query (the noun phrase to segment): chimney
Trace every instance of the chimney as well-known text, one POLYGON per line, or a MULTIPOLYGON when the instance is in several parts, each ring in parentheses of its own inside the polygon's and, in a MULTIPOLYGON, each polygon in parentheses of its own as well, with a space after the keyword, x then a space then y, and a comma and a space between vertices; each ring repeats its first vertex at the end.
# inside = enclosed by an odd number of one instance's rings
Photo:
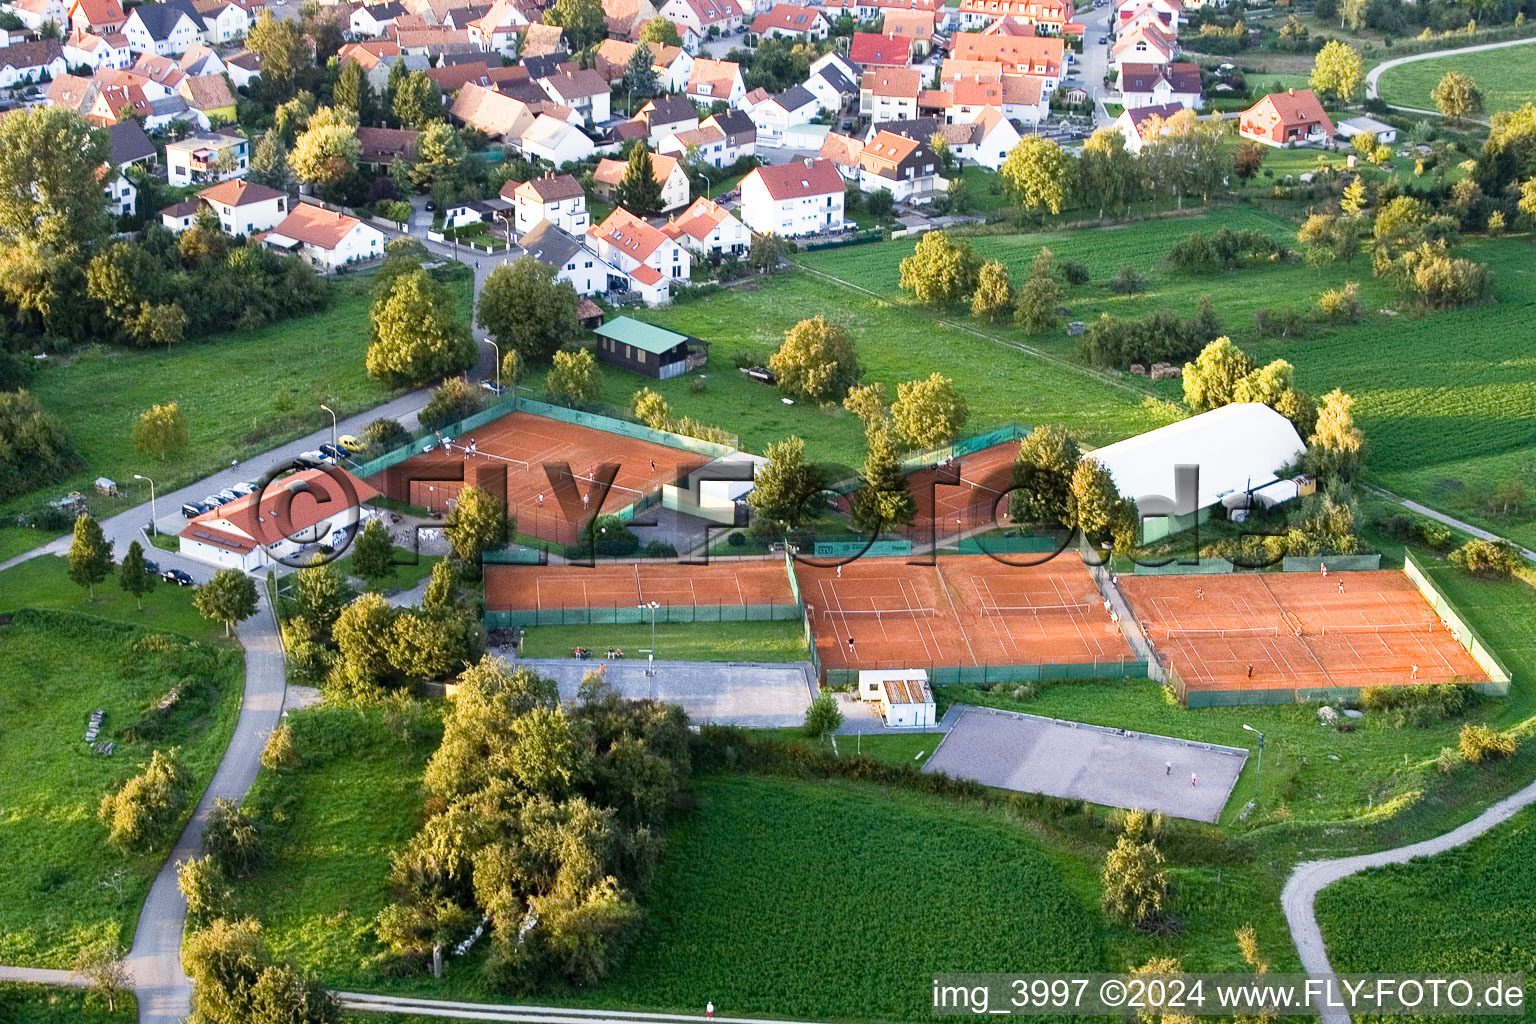
POLYGON ((807 157, 804 161, 806 167, 811 169, 814 165, 814 159, 807 157))

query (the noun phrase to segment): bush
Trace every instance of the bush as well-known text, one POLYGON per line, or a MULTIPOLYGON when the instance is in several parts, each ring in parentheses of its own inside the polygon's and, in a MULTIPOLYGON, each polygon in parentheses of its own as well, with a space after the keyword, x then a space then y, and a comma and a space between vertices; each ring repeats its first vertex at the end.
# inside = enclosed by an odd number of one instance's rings
POLYGON ((1458 740, 1458 750, 1462 758, 1468 763, 1475 765, 1480 764, 1487 760, 1494 760, 1513 756, 1517 748, 1517 740, 1513 735, 1499 732, 1485 725, 1476 725, 1468 724, 1461 729, 1458 740))
POLYGON ((1071 286, 1081 286, 1090 282, 1090 272, 1087 266, 1079 262, 1067 261, 1060 264, 1060 268, 1064 281, 1071 286))
POLYGON ((389 418, 381 417, 372 421, 364 427, 359 438, 370 452, 381 453, 392 449, 406 442, 410 436, 405 427, 396 420, 389 418))
POLYGON ((1147 278, 1132 266, 1126 265, 1119 268, 1107 283, 1108 289, 1114 294, 1132 295, 1145 290, 1147 286, 1147 278))
MULTIPOLYGON (((676 547, 670 543, 657 540, 652 540, 645 545, 643 554, 649 558, 676 558, 678 554, 676 547)), ((743 535, 739 534, 732 534, 730 539, 734 540, 743 535)), ((741 541, 737 541, 738 544, 744 542, 744 537, 741 541)))
POLYGON ((1254 331, 1262 338, 1276 337, 1281 338, 1300 337, 1305 331, 1305 318, 1299 311, 1287 309, 1259 309, 1254 312, 1254 331))
POLYGON ((1358 282, 1350 281, 1343 288, 1324 290, 1317 303, 1319 313, 1325 318, 1336 323, 1354 322, 1358 319, 1361 311, 1358 282))
POLYGON ((173 829, 186 805, 192 781, 191 775, 173 753, 165 754, 156 750, 140 774, 129 779, 115 792, 104 794, 98 808, 98 817, 109 829, 108 842, 121 852, 147 852, 170 838, 173 829))
POLYGON ((1415 711, 1421 709, 1427 710, 1432 718, 1447 719, 1461 715, 1473 700, 1473 692, 1465 687, 1452 684, 1422 684, 1406 686, 1369 686, 1361 689, 1359 699, 1360 708, 1371 711, 1415 711))
POLYGON ((1447 559, 1448 563, 1461 569, 1471 575, 1491 579, 1508 579, 1520 566, 1521 560, 1517 547, 1505 540, 1492 541, 1472 539, 1451 553, 1447 559))
POLYGON ((745 546, 747 539, 745 533, 739 531, 728 534, 727 542, 728 546, 735 547, 741 547, 745 546))
POLYGON ((419 418, 422 425, 428 428, 438 428, 459 421, 481 410, 484 404, 481 392, 472 388, 461 377, 450 377, 432 391, 428 402, 421 411, 419 418))

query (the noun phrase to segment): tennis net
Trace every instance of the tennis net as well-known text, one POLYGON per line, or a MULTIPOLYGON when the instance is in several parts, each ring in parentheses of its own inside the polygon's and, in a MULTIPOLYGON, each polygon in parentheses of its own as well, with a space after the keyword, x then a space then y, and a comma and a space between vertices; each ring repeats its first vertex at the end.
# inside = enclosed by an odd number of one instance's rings
POLYGON ((1332 626, 1324 624, 1321 629, 1321 636, 1326 637, 1330 635, 1356 635, 1410 633, 1432 633, 1436 624, 1433 620, 1418 622, 1377 624, 1365 625, 1338 625, 1332 626))
POLYGON ((904 606, 891 608, 873 609, 823 609, 819 614, 826 619, 871 618, 921 618, 934 617, 936 613, 935 609, 919 607, 904 606))
POLYGON ((980 617, 1035 614, 1040 615, 1065 615, 1069 616, 1087 614, 1092 610, 1093 605, 1085 603, 1073 604, 1005 606, 986 604, 980 606, 980 617))
POLYGON ((1275 626, 1265 627, 1216 628, 1210 629, 1167 629, 1167 640, 1193 640, 1223 638, 1270 637, 1279 635, 1279 628, 1275 626))

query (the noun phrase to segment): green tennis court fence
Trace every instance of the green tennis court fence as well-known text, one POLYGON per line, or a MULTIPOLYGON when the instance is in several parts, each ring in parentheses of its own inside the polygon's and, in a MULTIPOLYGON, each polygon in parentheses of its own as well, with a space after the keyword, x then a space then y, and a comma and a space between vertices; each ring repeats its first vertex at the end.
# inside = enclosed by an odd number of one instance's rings
MULTIPOLYGON (((926 670, 931 685, 963 684, 988 684, 1013 681, 1138 679, 1147 677, 1147 662, 1135 660, 1115 660, 1079 663, 952 665, 935 665, 918 662, 905 662, 895 668, 926 670)), ((857 685, 859 669, 825 669, 823 681, 830 686, 857 685)))
POLYGON ((594 429, 693 452, 715 458, 731 454, 737 450, 736 446, 717 443, 657 429, 604 414, 581 411, 530 399, 524 398, 519 401, 519 410, 536 415, 594 429))
POLYGON ((516 410, 518 404, 516 398, 507 397, 459 421, 437 428, 419 428, 412 433, 412 440, 396 449, 364 462, 347 465, 348 470, 361 479, 368 479, 422 452, 427 446, 436 447, 440 437, 457 437, 467 430, 472 430, 501 418, 516 410))
POLYGON ((940 553, 953 553, 962 555, 983 554, 1023 554, 1048 553, 1056 551, 1060 545, 1058 541, 1048 537, 1023 537, 978 536, 962 538, 955 544, 940 549, 940 553))
MULTIPOLYGON (((626 604, 606 607, 560 607, 554 608, 487 610, 483 616, 488 627, 530 626, 649 624, 651 620, 651 610, 626 604)), ((656 609, 655 619, 657 623, 704 623, 790 621, 804 617, 800 605, 756 604, 696 604, 692 605, 665 605, 656 609)))
POLYGON ((1442 593, 1432 580, 1412 551, 1405 549, 1404 571, 1436 613, 1450 628, 1464 647, 1494 683, 1503 687, 1502 693, 1506 693, 1511 679, 1510 673, 1501 660, 1487 645, 1461 614, 1449 597, 1442 593))
POLYGON ((525 565, 540 564, 544 553, 534 548, 521 547, 519 548, 485 550, 481 555, 481 563, 486 564, 511 565, 525 565))
POLYGON ((1150 576, 1173 575, 1224 574, 1234 572, 1234 565, 1230 560, 1219 558, 1202 558, 1193 564, 1177 561, 1161 566, 1152 566, 1134 563, 1134 575, 1145 575, 1150 576))
POLYGON ((961 439, 950 445, 929 451, 911 455, 902 460, 902 469, 909 471, 953 457, 960 457, 1004 443, 1020 440, 1029 434, 1029 429, 1014 422, 976 435, 961 439))
POLYGON ((843 541, 815 541, 813 547, 814 557, 847 558, 845 557, 906 557, 912 555, 912 541, 908 539, 877 540, 873 541, 855 539, 843 541))
POLYGON ((1380 569, 1381 554, 1378 552, 1366 554, 1307 556, 1287 556, 1283 558, 1282 569, 1286 572, 1320 572, 1325 564, 1329 571, 1371 571, 1380 569))

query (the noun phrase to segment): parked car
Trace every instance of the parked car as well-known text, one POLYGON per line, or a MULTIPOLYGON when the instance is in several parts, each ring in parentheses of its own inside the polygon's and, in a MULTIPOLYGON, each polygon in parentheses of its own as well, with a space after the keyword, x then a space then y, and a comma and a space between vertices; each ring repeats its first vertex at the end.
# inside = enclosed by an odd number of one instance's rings
POLYGON ((339 462, 345 458, 347 453, 341 447, 330 443, 320 444, 318 450, 333 463, 339 462))
POLYGON ((242 493, 237 491, 233 488, 227 488, 219 491, 219 496, 223 498, 228 502, 233 502, 244 496, 242 493))
POLYGON ((492 394, 499 395, 503 392, 504 388, 499 386, 493 380, 482 380, 478 383, 480 388, 492 394))
POLYGON ((160 568, 157 562, 150 560, 145 560, 144 564, 146 573, 150 575, 156 575, 160 573, 160 568))
POLYGON ((190 519, 209 511, 210 507, 205 503, 194 501, 189 501, 181 506, 181 512, 184 518, 190 519))
POLYGON ((206 505, 210 508, 217 508, 229 503, 229 500, 217 494, 212 494, 202 498, 202 503, 206 505))
POLYGON ((257 488, 256 484, 252 482, 241 482, 231 486, 229 489, 241 497, 249 495, 255 492, 257 488))
POLYGON ((365 449, 365 445, 356 436, 348 434, 343 434, 338 439, 339 446, 349 452, 356 453, 361 452, 365 449))
POLYGON ((1109 41, 1107 34, 1099 37, 1098 41, 1100 45, 1101 44, 1107 45, 1109 41))
POLYGON ((190 586, 195 584, 195 580, 189 574, 184 571, 176 569, 169 569, 161 573, 161 578, 165 583, 181 586, 190 586))
POLYGON ((429 212, 435 211, 436 207, 435 201, 428 199, 425 204, 424 209, 429 212))
POLYGON ((303 452, 296 456, 295 461, 310 468, 316 468, 331 464, 333 460, 317 449, 303 452))

